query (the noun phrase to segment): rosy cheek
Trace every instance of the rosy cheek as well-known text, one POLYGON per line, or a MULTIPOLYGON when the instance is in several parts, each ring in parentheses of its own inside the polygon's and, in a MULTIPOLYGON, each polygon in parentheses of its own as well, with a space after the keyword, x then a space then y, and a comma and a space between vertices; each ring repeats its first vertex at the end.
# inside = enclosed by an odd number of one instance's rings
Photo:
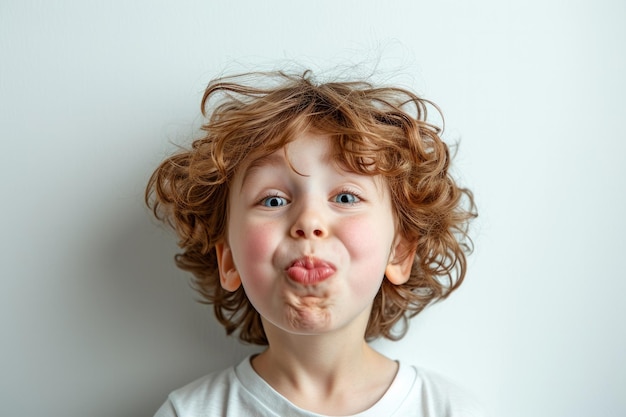
POLYGON ((392 221, 388 226, 384 223, 364 221, 357 219, 347 219, 342 224, 341 231, 342 235, 341 239, 344 243, 350 257, 352 272, 357 279, 351 280, 351 291, 356 295, 371 296, 376 293, 382 281, 387 263, 391 244, 393 225, 392 221))
POLYGON ((379 223, 378 225, 363 221, 357 218, 355 219, 346 219, 341 222, 341 238, 350 253, 352 258, 371 258, 379 253, 384 244, 386 234, 384 229, 379 223))
POLYGON ((237 252, 234 255, 236 259, 237 268, 240 274, 243 286, 249 299, 258 311, 263 311, 263 302, 268 298, 275 279, 275 270, 272 261, 276 248, 276 228, 266 224, 256 224, 242 223, 237 238, 238 243, 236 247, 237 252))
POLYGON ((261 230, 255 229, 251 229, 241 237, 243 248, 247 258, 250 259, 255 258, 261 255, 265 250, 266 240, 264 239, 264 235, 261 230))
POLYGON ((275 245, 272 232, 272 227, 266 224, 254 225, 256 224, 248 224, 243 226, 238 237, 240 253, 234 255, 239 261, 238 268, 248 271, 253 270, 260 265, 265 265, 272 256, 273 249, 275 245), (240 264, 245 263, 245 265, 240 264))

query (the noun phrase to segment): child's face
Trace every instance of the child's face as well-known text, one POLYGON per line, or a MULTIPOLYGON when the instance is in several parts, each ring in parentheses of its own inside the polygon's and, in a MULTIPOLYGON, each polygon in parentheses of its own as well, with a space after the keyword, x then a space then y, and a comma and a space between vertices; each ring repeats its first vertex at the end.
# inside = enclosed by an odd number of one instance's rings
POLYGON ((231 291, 243 285, 248 298, 263 318, 264 326, 272 326, 287 332, 301 334, 318 334, 349 328, 364 332, 369 317, 371 305, 386 272, 391 282, 402 283, 408 279, 409 266, 399 273, 397 264, 390 264, 397 242, 390 196, 386 183, 378 176, 368 176, 342 171, 329 157, 330 150, 329 137, 305 132, 284 149, 241 168, 236 174, 230 192, 227 242, 217 246, 222 286, 231 291))

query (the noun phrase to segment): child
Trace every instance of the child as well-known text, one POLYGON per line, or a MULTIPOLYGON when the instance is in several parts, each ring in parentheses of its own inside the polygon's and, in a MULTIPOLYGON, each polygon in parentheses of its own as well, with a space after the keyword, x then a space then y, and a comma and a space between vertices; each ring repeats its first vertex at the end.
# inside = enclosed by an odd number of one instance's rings
POLYGON ((366 82, 315 83, 309 70, 300 76, 281 73, 248 74, 211 81, 202 100, 203 114, 208 117, 202 138, 194 141, 191 149, 170 157, 151 175, 146 197, 156 216, 176 229, 183 252, 175 256, 178 267, 193 272, 195 287, 230 334, 236 331, 243 342, 267 346, 264 351, 227 370, 206 376, 172 393, 156 417, 241 416, 316 416, 323 415, 463 417, 482 415, 472 401, 446 380, 404 363, 395 362, 372 349, 366 342, 382 336, 396 341, 404 335, 409 320, 430 303, 447 297, 464 279, 468 246, 465 242, 468 221, 476 216, 470 191, 458 187, 448 173, 450 154, 440 137, 440 129, 426 122, 427 102, 405 89, 376 87, 366 82))

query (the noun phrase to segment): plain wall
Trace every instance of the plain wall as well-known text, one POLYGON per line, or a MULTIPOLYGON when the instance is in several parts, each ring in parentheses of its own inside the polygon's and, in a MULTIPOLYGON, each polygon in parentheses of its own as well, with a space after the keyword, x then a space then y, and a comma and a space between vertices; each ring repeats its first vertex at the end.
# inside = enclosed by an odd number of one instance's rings
POLYGON ((468 278, 459 291, 414 319, 409 333, 400 343, 375 342, 386 355, 442 372, 474 391, 491 408, 493 416, 626 416, 626 317, 624 260, 626 229, 626 49, 626 3, 619 1, 334 1, 60 1, 0 0, 0 416, 151 416, 171 390, 205 373, 231 365, 255 350, 225 336, 208 307, 195 303, 187 275, 174 267, 175 237, 153 220, 143 204, 143 190, 152 170, 177 144, 186 144, 197 131, 201 95, 209 78, 231 70, 267 68, 277 61, 294 60, 319 71, 356 62, 378 63, 382 79, 409 86, 441 106, 446 118, 446 140, 461 143, 455 167, 459 179, 474 190, 481 215, 472 230, 477 251, 470 258, 468 278))

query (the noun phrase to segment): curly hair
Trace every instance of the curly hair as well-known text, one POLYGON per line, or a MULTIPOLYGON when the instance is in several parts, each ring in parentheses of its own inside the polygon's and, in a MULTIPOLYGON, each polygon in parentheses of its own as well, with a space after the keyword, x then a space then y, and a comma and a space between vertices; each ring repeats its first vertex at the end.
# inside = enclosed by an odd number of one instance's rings
POLYGON ((440 112, 437 106, 402 88, 376 86, 367 81, 315 82, 310 71, 299 74, 288 74, 283 72, 251 73, 216 79, 210 82, 203 96, 201 110, 207 121, 202 127, 203 136, 193 141, 191 148, 170 156, 152 174, 146 189, 146 202, 156 217, 172 226, 178 234, 182 252, 175 256, 177 266, 194 274, 193 286, 201 296, 200 302, 212 304, 218 321, 224 325, 228 335, 238 330, 238 337, 244 342, 261 345, 268 344, 259 314, 250 303, 242 286, 232 292, 223 289, 220 283, 215 246, 226 237, 229 187, 238 168, 244 161, 274 153, 307 129, 331 136, 334 158, 343 169, 364 175, 381 175, 389 187, 398 232, 417 249, 409 280, 401 285, 395 285, 384 279, 374 300, 365 336, 367 340, 383 337, 393 340, 400 339, 406 332, 409 320, 431 303, 445 298, 461 284, 466 272, 466 255, 473 249, 467 233, 469 221, 476 216, 472 192, 458 186, 449 173, 450 157, 449 147, 440 138, 442 129, 426 121, 429 106, 440 112))

